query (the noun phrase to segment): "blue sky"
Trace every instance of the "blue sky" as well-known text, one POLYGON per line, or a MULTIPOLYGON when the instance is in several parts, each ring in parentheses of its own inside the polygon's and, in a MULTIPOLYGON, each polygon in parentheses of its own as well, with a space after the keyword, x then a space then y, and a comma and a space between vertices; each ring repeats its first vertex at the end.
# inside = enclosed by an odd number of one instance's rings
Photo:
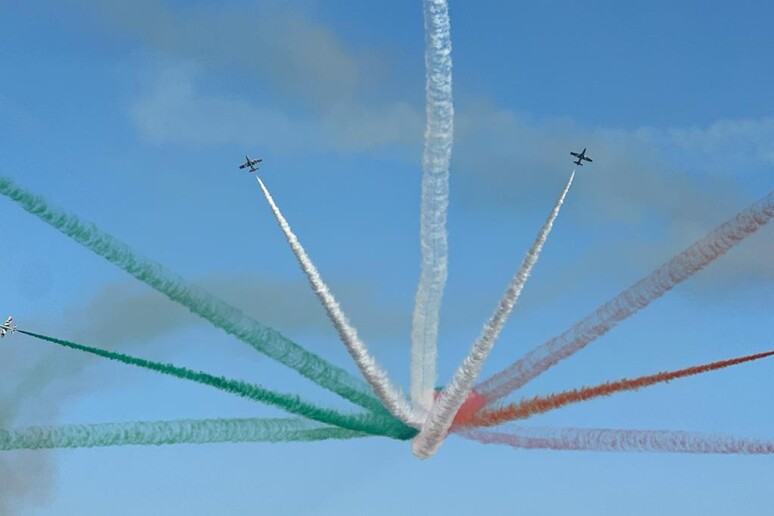
MULTIPOLYGON (((356 371, 309 289, 253 180, 235 168, 245 153, 263 156, 266 184, 364 339, 398 382, 407 387, 411 313, 419 266, 418 230, 420 163, 424 116, 423 22, 420 2, 219 2, 67 0, 21 4, 1 1, 0 148, 3 174, 98 225, 148 256, 205 286, 335 363, 356 371)), ((774 126, 771 6, 762 1, 709 7, 703 2, 593 3, 581 9, 575 2, 481 2, 451 2, 456 122, 449 219, 450 260, 440 336, 440 376, 448 379, 491 311, 571 170, 568 151, 586 146, 596 162, 581 171, 525 293, 484 370, 489 375, 567 327, 772 188, 774 126)), ((408 444, 379 439, 287 445, 249 444, 5 453, 0 458, 1 510, 11 514, 425 514, 429 513, 544 514, 769 514, 772 476, 769 458, 521 451, 451 438, 432 461, 416 461, 408 444)), ((31 330, 243 378, 338 406, 344 405, 161 297, 3 200, 3 309, 31 330)), ((772 302, 774 232, 766 227, 727 256, 597 342, 526 387, 522 394, 534 394, 769 350, 768 309, 772 302)), ((278 416, 278 411, 185 383, 67 352, 16 336, 0 348, 2 419, 4 426, 230 416, 278 416)), ((770 363, 763 362, 568 408, 535 419, 535 425, 693 430, 772 438, 770 363)))

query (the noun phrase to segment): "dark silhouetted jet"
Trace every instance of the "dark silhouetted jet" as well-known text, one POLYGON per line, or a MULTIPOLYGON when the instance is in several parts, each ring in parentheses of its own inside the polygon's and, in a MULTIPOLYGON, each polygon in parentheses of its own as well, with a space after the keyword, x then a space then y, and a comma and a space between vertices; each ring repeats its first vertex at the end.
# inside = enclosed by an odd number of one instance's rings
POLYGON ((254 172, 258 170, 258 167, 254 166, 263 161, 262 159, 254 159, 248 158, 250 157, 246 155, 245 157, 246 159, 245 163, 240 165, 239 167, 240 169, 244 169, 249 167, 249 172, 254 172))
POLYGON ((578 158, 574 163, 579 166, 583 166, 583 165, 582 161, 586 160, 584 161, 592 162, 593 160, 585 155, 586 151, 586 147, 580 153, 572 152, 570 152, 571 155, 578 158))

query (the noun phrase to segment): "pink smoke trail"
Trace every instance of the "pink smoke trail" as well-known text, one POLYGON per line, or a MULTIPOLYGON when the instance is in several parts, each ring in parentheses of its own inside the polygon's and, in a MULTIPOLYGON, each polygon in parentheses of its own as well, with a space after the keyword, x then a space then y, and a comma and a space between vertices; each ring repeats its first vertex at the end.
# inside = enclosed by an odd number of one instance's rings
POLYGON ((476 392, 483 395, 490 404, 524 385, 563 359, 568 357, 603 335, 619 323, 647 306, 677 285, 708 265, 769 222, 774 216, 774 191, 761 200, 740 212, 734 217, 715 229, 647 276, 609 301, 565 332, 534 349, 515 363, 475 387, 476 392))
POLYGON ((679 431, 560 428, 527 428, 511 426, 507 431, 499 432, 474 429, 458 430, 460 435, 487 444, 505 444, 516 448, 587 451, 620 452, 654 452, 704 454, 774 454, 774 442, 679 431))

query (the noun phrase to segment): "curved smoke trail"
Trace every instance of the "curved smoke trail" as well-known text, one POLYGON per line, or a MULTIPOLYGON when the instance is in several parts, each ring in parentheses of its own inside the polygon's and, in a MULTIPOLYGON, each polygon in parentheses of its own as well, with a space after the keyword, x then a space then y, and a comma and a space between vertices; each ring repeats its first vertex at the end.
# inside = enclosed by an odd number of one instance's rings
POLYGON ((708 265, 769 222, 774 216, 774 191, 741 212, 715 229, 647 276, 609 301, 565 332, 533 350, 509 367, 475 387, 476 391, 485 397, 491 403, 511 393, 556 364, 605 334, 617 324, 644 308, 680 283, 708 265))
POLYGON ((460 430, 460 435, 487 444, 505 444, 516 448, 535 449, 618 452, 651 452, 709 454, 774 454, 774 442, 678 431, 561 428, 528 428, 512 427, 506 432, 497 432, 470 429, 460 430))
POLYGON ((368 392, 368 387, 344 370, 329 363, 272 329, 247 316, 238 309, 222 301, 203 289, 187 282, 182 278, 157 263, 137 255, 125 244, 98 229, 95 225, 83 222, 76 216, 50 206, 44 199, 18 186, 11 179, 0 177, 0 193, 19 204, 22 208, 157 291, 249 345, 321 386, 356 404, 375 412, 385 412, 380 402, 368 392))
POLYGON ((573 171, 533 244, 524 259, 519 269, 512 279, 490 320, 485 325, 481 334, 457 371, 450 385, 440 394, 424 424, 419 434, 412 442, 412 448, 415 455, 421 458, 426 458, 434 454, 443 442, 454 419, 460 408, 471 393, 474 384, 498 336, 520 296, 532 269, 538 259, 573 181, 575 172, 573 171))
POLYGON ((155 362, 120 353, 108 351, 22 330, 16 330, 20 333, 68 348, 77 350, 126 364, 135 366, 205 385, 249 399, 278 407, 290 413, 323 423, 361 432, 404 440, 416 435, 416 430, 408 427, 388 415, 383 416, 370 413, 351 415, 342 414, 334 410, 321 408, 302 400, 299 396, 275 391, 242 381, 233 380, 173 365, 155 362))
POLYGON ((262 180, 257 176, 256 178, 275 217, 299 263, 302 270, 307 277, 313 290, 320 300, 329 318, 334 325, 342 341, 355 362, 358 368, 384 406, 396 417, 405 423, 418 427, 422 424, 413 414, 412 408, 399 391, 392 385, 386 372, 376 362, 363 342, 359 338, 355 329, 349 322, 340 306, 321 277, 318 271, 284 217, 275 202, 262 180))
POLYGON ((774 355, 774 351, 762 353, 691 367, 669 372, 664 372, 632 379, 624 379, 605 383, 595 386, 571 390, 546 396, 538 396, 499 408, 483 411, 466 420, 455 421, 455 425, 475 427, 490 426, 496 426, 506 422, 527 418, 563 407, 567 405, 587 401, 604 396, 609 396, 616 393, 635 390, 656 384, 713 371, 740 364, 765 358, 774 355))
POLYGON ((75 448, 86 448, 133 445, 149 445, 200 444, 219 443, 316 441, 330 439, 348 439, 362 437, 369 435, 338 428, 316 426, 301 419, 269 419, 248 418, 242 419, 177 420, 171 421, 147 421, 143 422, 66 425, 55 427, 29 427, 17 429, 0 429, 0 451, 75 448))
POLYGON ((410 373, 410 394, 414 407, 431 410, 436 378, 437 340, 440 307, 447 276, 447 255, 448 251, 446 227, 449 187, 449 169, 453 140, 453 114, 451 40, 447 0, 424 0, 426 88, 426 114, 427 118, 424 143, 420 225, 421 269, 416 295, 412 326, 412 343, 410 373))

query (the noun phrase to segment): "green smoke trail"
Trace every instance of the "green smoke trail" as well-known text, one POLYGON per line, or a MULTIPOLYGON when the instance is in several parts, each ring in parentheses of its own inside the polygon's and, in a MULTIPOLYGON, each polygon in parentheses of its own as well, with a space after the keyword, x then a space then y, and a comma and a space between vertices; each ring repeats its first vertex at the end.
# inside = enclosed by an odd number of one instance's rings
POLYGON ((332 439, 351 439, 369 435, 339 428, 317 426, 303 419, 270 419, 246 418, 237 419, 174 420, 170 421, 145 421, 129 423, 108 423, 85 425, 67 425, 55 427, 31 427, 16 429, 0 429, 0 450, 30 450, 64 448, 85 448, 134 445, 155 445, 257 442, 305 442, 332 439))
POLYGON ((380 435, 402 440, 411 438, 416 434, 416 430, 412 429, 393 417, 388 415, 366 413, 353 415, 345 415, 334 410, 321 408, 302 400, 299 396, 270 390, 254 384, 220 377, 170 364, 159 363, 120 353, 108 351, 22 330, 16 330, 20 333, 59 345, 123 363, 140 367, 183 379, 214 387, 220 390, 263 403, 276 406, 288 412, 327 424, 369 434, 380 435))
POLYGON ((8 178, 0 177, 0 193, 14 201, 27 211, 149 286, 230 334, 323 387, 358 405, 382 414, 388 413, 378 400, 371 394, 367 385, 344 370, 331 364, 292 341, 270 327, 265 326, 201 288, 187 282, 181 277, 157 263, 137 255, 125 244, 99 229, 93 224, 84 222, 74 215, 49 206, 46 200, 20 187, 8 178))

